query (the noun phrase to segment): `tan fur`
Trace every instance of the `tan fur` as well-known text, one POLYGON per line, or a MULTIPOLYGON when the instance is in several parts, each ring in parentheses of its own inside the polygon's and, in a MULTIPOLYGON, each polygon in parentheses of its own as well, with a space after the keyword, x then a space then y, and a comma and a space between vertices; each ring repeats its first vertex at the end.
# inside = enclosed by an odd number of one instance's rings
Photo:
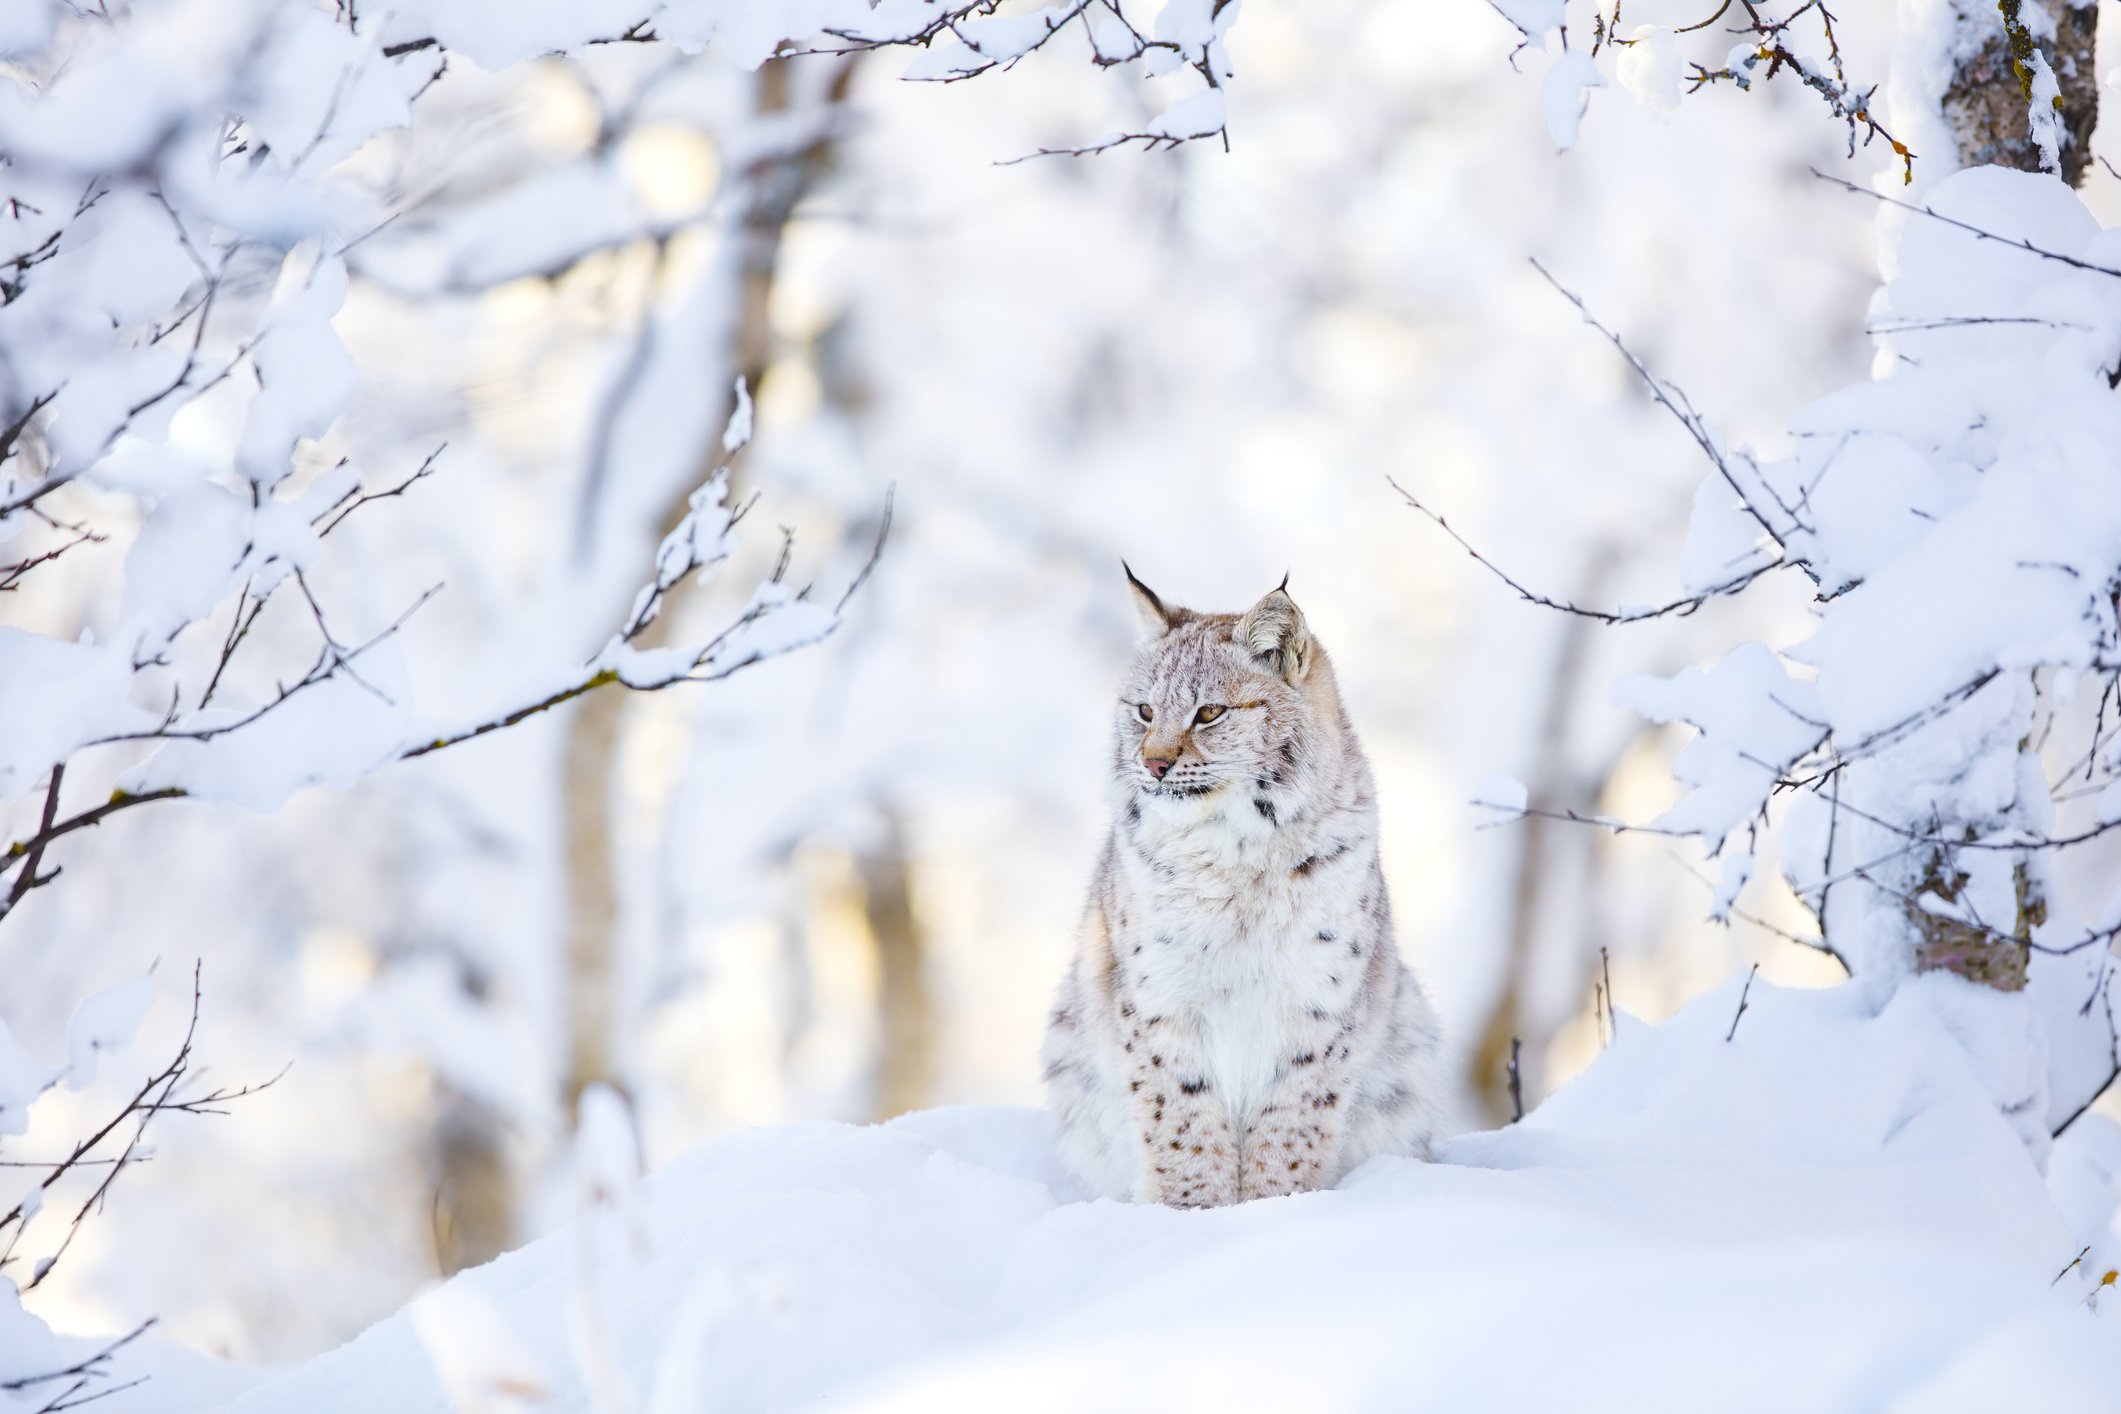
POLYGON ((1285 590, 1272 591, 1244 615, 1203 615, 1169 607, 1128 572, 1146 636, 1118 702, 1110 791, 1115 817, 1091 890, 1077 960, 1063 984, 1045 1045, 1050 1104, 1059 1120, 1062 1158, 1095 1192, 1195 1207, 1328 1186, 1365 1158, 1384 1152, 1425 1156, 1437 1113, 1434 1016, 1396 950, 1378 854, 1373 779, 1341 704, 1330 661, 1285 590), (1159 780, 1149 762, 1170 763, 1159 780))

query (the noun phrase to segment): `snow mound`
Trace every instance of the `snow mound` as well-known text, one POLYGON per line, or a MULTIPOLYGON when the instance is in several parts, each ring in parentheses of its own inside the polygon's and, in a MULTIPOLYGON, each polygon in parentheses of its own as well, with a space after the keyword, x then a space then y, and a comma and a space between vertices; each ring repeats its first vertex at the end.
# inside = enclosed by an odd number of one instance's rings
MULTIPOLYGON (((1733 1038, 1739 978, 1655 1029, 1628 1020, 1590 1072, 1518 1126, 1447 1143, 1437 1164, 1373 1160, 1336 1190, 1195 1213, 1080 1200, 1052 1165, 1045 1117, 1027 1108, 945 1108, 873 1128, 812 1124, 748 1132, 703 1145, 645 1183, 646 1255, 584 1243, 580 1224, 451 1281, 455 1304, 497 1317, 541 1368, 516 1374, 559 1409, 592 1408, 569 1352, 587 1310, 607 1324, 637 1407, 659 1414, 690 1410, 1574 1409, 1900 1411, 2108 1409, 2121 1377, 2121 1315, 2100 1308, 2096 1278, 2112 1253, 2110 1192, 2070 1208, 2099 1232, 2072 1231, 2022 1141, 1987 1100, 1930 987, 1914 986, 1870 1016, 1855 989, 1786 993, 1755 982, 1733 1038), (592 1282, 581 1273, 587 1251, 607 1252, 592 1282), (2056 1280, 2087 1243, 2094 1254, 2056 1280)), ((448 1410, 429 1353, 450 1332, 400 1315, 225 1406, 234 1414, 448 1410)))

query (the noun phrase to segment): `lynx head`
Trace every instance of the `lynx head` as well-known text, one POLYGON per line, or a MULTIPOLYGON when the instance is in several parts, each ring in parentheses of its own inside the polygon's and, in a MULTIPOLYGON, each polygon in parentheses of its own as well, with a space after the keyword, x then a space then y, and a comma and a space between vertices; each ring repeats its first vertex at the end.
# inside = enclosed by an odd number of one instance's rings
POLYGON ((1314 765, 1337 749, 1343 725, 1330 665, 1283 582, 1243 614, 1203 614, 1167 605, 1127 569, 1127 579, 1145 632, 1120 695, 1114 765, 1116 782, 1123 790, 1166 801, 1202 800, 1226 788, 1256 793, 1303 789, 1314 765))

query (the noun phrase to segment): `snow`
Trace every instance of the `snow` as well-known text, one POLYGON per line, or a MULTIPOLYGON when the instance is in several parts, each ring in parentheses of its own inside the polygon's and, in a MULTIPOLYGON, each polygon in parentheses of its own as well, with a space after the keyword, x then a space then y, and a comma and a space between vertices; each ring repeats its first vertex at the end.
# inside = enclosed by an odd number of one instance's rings
POLYGON ((4 1023, 0 1023, 0 1137, 17 1137, 27 1132, 29 1108, 55 1081, 55 1071, 50 1067, 39 1063, 20 1046, 4 1023))
POLYGON ((1622 87, 1647 111, 1658 114, 1668 113, 1677 108, 1681 98, 1682 61, 1676 36, 1668 26, 1644 25, 1635 30, 1616 61, 1616 75, 1622 87))
POLYGON ((1551 138, 1558 150, 1566 152, 1576 145, 1580 124, 1587 107, 1589 89, 1604 86, 1605 80, 1590 55, 1579 50, 1565 50, 1557 56, 1545 75, 1542 87, 1542 105, 1551 138))
POLYGON ((131 667, 125 653, 95 644, 64 642, 0 624, 0 720, 8 724, 0 738, 0 797, 12 799, 42 785, 54 763, 63 762, 84 743, 118 731, 152 724, 152 715, 124 700, 131 667))
POLYGON ((1665 680, 1634 674, 1615 681, 1612 694, 1615 705, 1629 707, 1656 723, 1687 722, 1699 731, 1674 760, 1674 775, 1691 788, 1690 794, 1656 821, 1659 828, 1700 835, 1713 848, 1720 848, 1729 834, 1759 809, 1783 770, 1818 742, 1820 713, 1813 685, 1792 679, 1780 660, 1761 643, 1740 645, 1710 668, 1687 668, 1665 680))
POLYGON ((252 404, 237 455, 236 468, 257 486, 270 487, 288 473, 290 455, 298 439, 322 437, 352 395, 358 378, 351 358, 330 325, 346 296, 348 277, 343 259, 325 253, 317 241, 309 241, 292 250, 285 259, 273 297, 250 355, 262 387, 252 404))
POLYGON ((1046 41, 1058 27, 1073 19, 1068 7, 1049 5, 1035 11, 959 23, 951 27, 960 44, 932 47, 918 54, 902 75, 909 80, 937 80, 970 76, 998 64, 1010 64, 1046 41))
POLYGON ((94 1082, 102 1055, 127 1049, 154 1000, 154 977, 144 976, 106 988, 78 1004, 69 1027, 67 1084, 70 1089, 81 1090, 94 1082))
POLYGON ((1530 40, 1542 40, 1544 36, 1560 27, 1565 21, 1565 0, 1489 0, 1492 7, 1530 40))
POLYGON ((1475 788, 1472 803, 1480 809, 1496 811, 1506 815, 1522 814, 1527 807, 1529 796, 1528 788, 1518 779, 1497 773, 1482 778, 1475 788))
MULTIPOLYGON (((1542 567, 1627 603, 1662 462, 1641 434, 1643 400, 1574 387, 1550 330, 1514 308, 1524 240, 1557 230, 1695 392, 1760 390, 1793 363, 1827 381, 1854 306, 1764 258, 1815 210, 1762 180, 1784 143, 1709 125, 1570 181, 1495 182, 1524 153, 1443 58, 1458 42, 1366 45, 1359 62, 1274 55, 1268 139, 1252 149, 1283 166, 1175 168, 1165 179, 1079 165, 1010 176, 1046 230, 966 221, 961 191, 882 266, 850 259, 839 277, 860 299, 791 278, 774 309, 777 374, 763 412, 778 461, 751 467, 814 539, 857 488, 872 505, 879 473, 928 476, 925 523, 867 661, 836 660, 816 700, 742 698, 674 708, 631 737, 624 781, 629 929, 676 941, 638 980, 666 1031, 699 971, 716 1006, 760 1012, 725 926, 777 859, 841 823, 819 801, 906 812, 938 938, 979 934, 985 957, 1057 916, 1000 872, 1067 834, 1070 714, 1103 625, 1083 566, 1119 535, 1179 523, 1232 576, 1231 544, 1294 536, 1398 651, 1343 659, 1364 723, 1435 709, 1372 740, 1398 823, 1422 811, 1418 775, 1460 827, 1465 781, 1519 728, 1517 704, 1575 697, 1529 633, 1465 620, 1482 660, 1439 673, 1433 634, 1405 606, 1437 588, 1377 547, 1386 516, 1290 517, 1291 448, 1366 466, 1380 446, 1465 467, 1464 481, 1522 462, 1568 465, 1543 475, 1568 550, 1542 567), (990 777, 1023 802, 964 833, 1002 861, 971 886, 935 863, 943 811, 925 776, 990 777), (824 412, 792 410, 803 375, 848 373, 869 401, 857 434, 821 388, 824 412), (1402 117, 1396 97, 1448 78, 1448 119, 1402 117), (852 719, 845 745, 757 728, 852 719), (635 777, 657 776, 689 812, 666 822, 635 777), (1008 340, 991 358, 963 330, 991 324, 1008 340)), ((603 1405, 1594 1404, 1607 1393, 1695 1408, 1785 1351, 1816 1359, 1795 1392, 1823 1407, 1994 1407, 2112 1387, 2112 1360, 2089 1284, 2110 1260, 2115 1132, 2080 1121, 2055 1156, 2052 1201, 2034 1179, 2046 1124, 2068 1113, 2108 1034, 2032 1028, 2063 991, 2068 1014, 2102 975, 2088 956, 2048 971, 2069 985, 2019 1000, 1953 996, 1930 984, 1799 1001, 1758 985, 1739 1017, 1732 987, 1667 1033, 1621 1021, 1615 1045, 1584 1082, 1521 1127, 1448 1149, 1438 1168, 1383 1164, 1338 1193, 1215 1215, 1076 1204, 1048 1170, 1042 1121, 1024 1110, 926 1113, 880 1130, 803 1129, 725 1141, 635 1193, 633 1116, 607 1091, 585 1097, 582 1197, 600 1211, 564 1237, 445 1287, 338 1360, 345 1387, 504 1408, 594 1387, 603 1405), (1359 1342, 1359 1357, 1301 1368, 1302 1348, 1359 1342), (2082 1238, 2086 1268, 2042 1294, 2082 1238)), ((671 467, 693 476, 726 375, 703 235, 739 186, 692 206, 647 200, 613 154, 625 147, 627 66, 676 63, 661 46, 593 45, 645 16, 672 45, 755 63, 829 23, 905 35, 935 16, 933 0, 412 0, 369 11, 182 0, 72 20, 48 83, 0 86, 10 256, 62 240, 0 315, 12 393, 59 390, 37 432, 112 529, 119 613, 70 590, 0 632, 0 794, 31 820, 52 765, 91 742, 159 721, 177 668, 128 669, 176 648, 210 657, 243 583, 314 563, 309 515, 356 474, 322 469, 349 442, 365 454, 474 386, 484 491, 464 491, 454 515, 378 526, 406 543, 339 563, 379 595, 418 559, 489 595, 429 655, 487 691, 498 678, 580 668, 609 627, 603 573, 524 527, 573 505, 575 422, 452 356, 456 326, 496 319, 531 358, 562 371, 539 386, 609 387, 623 343, 625 260, 612 259, 613 293, 575 267, 650 239, 672 243, 642 299, 650 368, 620 413, 605 522, 656 524, 671 467), (493 161, 522 97, 479 66, 579 70, 595 145, 493 161), (382 49, 432 36, 452 53, 418 149, 465 144, 432 168, 391 160, 440 52, 383 60, 382 49), (229 271, 203 356, 188 374, 189 327, 156 328, 203 289, 195 259, 229 271), (431 305, 418 359, 390 344, 377 283, 431 305), (591 336, 506 313, 562 297, 591 336), (550 589, 529 632, 503 621, 533 579, 550 589), (347 352, 365 334, 372 366, 358 400, 347 352), (109 179, 79 218, 81 173, 109 179)), ((1829 727, 1843 737, 1896 723, 1978 672, 2005 671, 1849 803, 1919 823, 1954 804, 2006 839, 2044 827, 2036 761, 2019 751, 2037 696, 2024 680, 2108 670, 2115 626, 2077 581, 2111 574, 2115 282, 1916 219, 1894 227, 1876 380, 1814 404, 1762 476, 1804 524, 1778 523, 1821 576, 1816 633, 1760 638, 1711 668, 1623 688, 1623 701, 1700 734, 1680 760, 1690 794, 1663 822, 1722 847, 1715 916, 1778 859, 1816 883, 1863 842, 1819 800, 1790 806, 1809 846, 1751 846, 1779 776, 1829 727)), ((128 835, 133 816, 69 839, 69 892, 35 899, 20 932, 43 971, 71 952, 166 946, 171 938, 242 958, 241 1013, 285 1011, 292 956, 373 958, 381 979, 362 990, 369 1053, 411 1052, 447 1091, 489 1103, 537 1149, 552 1111, 537 913, 555 888, 545 756, 525 747, 483 778, 430 776, 362 816, 302 813, 230 825, 227 811, 128 835), (320 877, 387 897, 350 923, 315 903, 320 877), (404 860, 378 889, 349 818, 404 860), (478 838, 483 864, 436 862, 435 837, 478 838)), ((311 1341, 397 1298, 425 1248, 364 1227, 326 1290, 314 1279, 332 1238, 262 1238, 270 1217, 120 1212, 87 1308, 242 1311, 240 1341, 311 1341), (243 1294, 193 1278, 187 1256, 234 1232, 286 1250, 243 1294), (268 1292, 302 1262, 299 1301, 268 1292)), ((350 784, 422 737, 395 642, 268 719, 143 763, 121 746, 68 773, 69 799, 178 785, 192 795, 274 812, 318 782, 350 784)), ((630 1075, 644 1112, 854 1112, 866 1045, 829 995, 802 1034, 766 1023, 717 1038, 784 1057, 827 1048, 853 1078, 818 1103, 793 1060, 701 1082, 667 1055, 630 1075)), ((832 632, 837 616, 788 583, 721 600, 745 625, 706 657, 614 643, 593 664, 650 687, 832 632)), ((1934 190, 1939 209, 2120 269, 2121 248, 2058 183, 1983 173, 1934 190)), ((157 1163, 148 1179, 269 1190, 304 1162, 342 1182, 404 1137, 375 1106, 329 1111, 342 1148, 321 1157, 283 1131, 238 1162, 157 1163)), ((950 1087, 999 1057, 1027 1055, 1008 997, 949 970, 950 1087)), ((1697 499, 1685 580, 1704 588, 1765 562, 1771 542, 1712 479, 1697 499)), ((1478 945, 1505 931, 1493 887, 1398 897, 1436 950, 1500 977, 1478 945)), ((1171 0, 1146 67, 1227 75, 1236 4, 1171 0)), ((838 154, 854 179, 837 198, 950 169, 948 125, 838 154)), ((718 490, 663 544, 656 584, 727 553, 729 510, 718 490)), ((212 733, 241 721, 275 679, 248 659, 209 709, 185 673, 180 730, 212 733)), ((1934 917, 2009 917, 2010 854, 1968 861, 1955 899, 1920 899, 1934 917)), ((137 1021, 138 987, 91 1003, 68 1046, 83 1083, 137 1021)), ((1641 30, 1609 65, 1639 107, 1676 93, 1670 35, 1641 30)), ((1598 78, 1580 54, 1546 74, 1545 115, 1556 147, 1573 143, 1598 78)), ((700 139, 727 177, 812 129, 711 123, 700 139)), ((59 1076, 0 1032, 0 1132, 59 1076)), ((838 262, 882 222, 805 219, 791 269, 838 262)), ((1620 867, 1558 862, 1573 948, 1620 867)), ((1432 877, 1495 871, 1466 862, 1456 830, 1394 824, 1432 877)), ((1604 727, 1567 742, 1534 775, 1543 793, 1616 756, 1604 727)), ((632 94, 661 122, 748 92, 708 79, 632 94)), ((1204 137, 1226 118, 1221 86, 1172 106, 1145 135, 1204 137)), ((966 27, 987 58, 1022 52, 1055 11, 966 27)), ((61 12, 38 5, 0 21, 0 44, 34 42, 61 12)), ((1529 983, 1540 1030, 1575 1002, 1566 977, 1529 983)), ((1535 39, 1560 22, 1560 0, 1499 0, 1535 39)), ((321 1396, 272 1407, 364 1406, 311 1370, 284 1382, 321 1396)), ((1491 811, 1523 811, 1526 787, 1490 776, 1473 793, 1491 811)), ((358 592, 338 625, 349 643, 389 620, 358 592)), ((2042 942, 2083 928, 2084 902, 2058 891, 2042 942)), ((0 1349, 42 1353, 20 1313, 0 1313, 0 1349)), ((406 1103, 398 1124, 425 1124, 433 1102, 406 1103)))
POLYGON ((1145 130, 1149 135, 1180 140, 1208 136, 1221 131, 1227 122, 1227 98, 1221 88, 1206 88, 1175 102, 1151 120, 1145 130))
POLYGON ((2042 171, 2054 174, 2061 173, 2061 148, 2068 138, 2061 111, 2062 102, 2059 81, 2044 55, 2036 49, 2031 58, 2032 77, 2028 102, 2029 129, 2040 151, 2042 171))
POLYGON ((423 1294, 408 1307, 407 1318, 432 1366, 448 1408, 462 1414, 516 1414, 547 1404, 551 1387, 542 1362, 523 1346, 497 1308, 467 1283, 444 1283, 423 1294))
POLYGON ((588 1296, 574 1270, 583 1224, 457 1277, 418 1306, 228 1404, 229 1414, 443 1411, 475 1370, 489 1396, 457 1407, 500 1410, 494 1371, 551 1387, 554 1407, 585 1407, 580 1365, 562 1366, 568 1305, 587 1299, 606 1314, 632 1399, 655 1391, 653 1410, 1276 1407, 1315 1409, 1870 1410, 2105 1409, 2121 1369, 2121 1314, 2091 1301, 2111 1239, 2118 1134, 2098 1120, 2058 1159, 2056 1195, 1983 1090, 1947 1012, 1916 988, 1871 1015, 1856 988, 1788 992, 1757 981, 1728 1042, 1742 978, 1735 977, 1656 1029, 1621 1016, 1613 1043, 1588 1072, 1517 1126, 1447 1142, 1436 1164, 1380 1158, 1333 1191, 1195 1212, 1077 1199, 1053 1165, 1045 1116, 1006 1107, 933 1110, 877 1127, 794 1125, 724 1137, 685 1155, 645 1184, 646 1255, 607 1247, 588 1296), (2097 1251, 2056 1280, 2087 1243, 2097 1251))

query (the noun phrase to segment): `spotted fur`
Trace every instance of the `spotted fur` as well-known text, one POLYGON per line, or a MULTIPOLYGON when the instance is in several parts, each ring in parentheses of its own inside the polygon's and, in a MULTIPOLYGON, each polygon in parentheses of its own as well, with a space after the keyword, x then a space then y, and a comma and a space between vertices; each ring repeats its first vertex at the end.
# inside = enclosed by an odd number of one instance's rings
POLYGON ((1241 617, 1170 609, 1128 573, 1147 632, 1117 703, 1110 790, 1114 819, 1091 889, 1076 959, 1060 990, 1044 1048, 1050 1106, 1058 1118, 1062 1159, 1093 1190, 1112 1197, 1196 1207, 1329 1186, 1359 1162, 1382 1152, 1426 1157, 1439 1103, 1435 1015, 1396 949, 1379 858, 1373 779, 1338 695, 1331 664, 1289 594, 1277 588, 1241 617))

